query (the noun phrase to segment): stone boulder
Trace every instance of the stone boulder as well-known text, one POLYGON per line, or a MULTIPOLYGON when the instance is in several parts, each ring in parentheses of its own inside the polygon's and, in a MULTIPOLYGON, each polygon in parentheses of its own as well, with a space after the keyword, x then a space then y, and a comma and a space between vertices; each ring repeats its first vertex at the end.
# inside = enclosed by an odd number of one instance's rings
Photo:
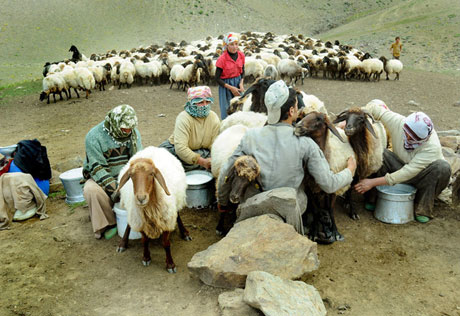
POLYGON ((244 302, 253 307, 261 310, 267 316, 324 316, 327 312, 322 300, 317 290, 312 286, 300 281, 296 281, 286 280, 262 271, 255 271, 248 274, 246 285, 244 292, 244 302))
POLYGON ((251 218, 236 224, 225 237, 205 250, 195 254, 188 264, 189 270, 206 284, 222 288, 244 287, 247 275, 250 271, 266 271, 287 279, 293 279, 301 277, 305 273, 315 270, 320 266, 317 254, 317 244, 296 232, 292 226, 271 218, 266 215, 251 218))
POLYGON ((460 136, 440 136, 439 139, 442 146, 445 147, 451 148, 452 150, 456 152, 459 148, 460 144, 460 136))
POLYGON ((264 314, 260 311, 255 309, 244 302, 243 299, 244 290, 238 288, 233 291, 229 292, 225 292, 219 295, 218 300, 219 305, 221 313, 221 316, 260 316, 264 314))
POLYGON ((449 164, 451 168, 452 172, 452 175, 455 175, 460 169, 460 155, 454 152, 451 148, 445 147, 442 148, 442 153, 445 159, 449 164))
POLYGON ((64 188, 62 182, 59 177, 61 173, 61 172, 51 169, 52 173, 52 177, 50 180, 50 184, 49 193, 52 193, 64 190, 64 188))

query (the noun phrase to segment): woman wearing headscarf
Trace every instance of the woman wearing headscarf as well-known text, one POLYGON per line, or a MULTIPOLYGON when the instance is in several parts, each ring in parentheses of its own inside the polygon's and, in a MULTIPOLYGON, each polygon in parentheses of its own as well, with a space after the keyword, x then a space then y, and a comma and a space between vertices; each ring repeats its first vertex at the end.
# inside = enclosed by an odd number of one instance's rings
POLYGON ((85 138, 86 158, 83 169, 83 176, 87 180, 84 187, 84 197, 88 204, 93 230, 96 238, 99 239, 104 235, 108 240, 116 234, 116 222, 114 213, 112 208, 119 198, 115 193, 118 185, 117 180, 118 175, 122 168, 137 151, 142 150, 141 137, 137 128, 138 122, 136 114, 134 110, 131 106, 124 104, 116 107, 107 113, 105 120, 94 127, 89 131, 85 138))
POLYGON ((244 72, 245 56, 243 52, 239 51, 238 46, 239 39, 235 33, 229 33, 223 38, 224 52, 218 59, 216 63, 216 80, 219 85, 219 98, 221 117, 222 120, 227 117, 227 110, 229 106, 229 101, 235 96, 239 96, 244 90, 244 86, 243 82, 244 72))
POLYGON ((423 223, 427 222, 433 217, 432 213, 435 199, 448 185, 451 174, 450 166, 443 156, 440 142, 431 120, 424 112, 416 112, 406 117, 389 110, 382 100, 373 100, 365 106, 372 116, 383 123, 391 137, 392 151, 385 150, 383 156, 383 166, 377 173, 378 178, 364 179, 354 186, 359 193, 364 193, 378 185, 394 185, 399 183, 410 184, 417 188, 414 203, 416 220, 423 223))
POLYGON ((219 133, 220 123, 218 115, 210 109, 214 101, 210 88, 206 86, 190 87, 187 93, 187 101, 182 112, 177 116, 173 134, 164 142, 160 146, 166 149, 180 160, 186 171, 201 168, 210 169, 211 165, 210 149, 215 139, 219 133))

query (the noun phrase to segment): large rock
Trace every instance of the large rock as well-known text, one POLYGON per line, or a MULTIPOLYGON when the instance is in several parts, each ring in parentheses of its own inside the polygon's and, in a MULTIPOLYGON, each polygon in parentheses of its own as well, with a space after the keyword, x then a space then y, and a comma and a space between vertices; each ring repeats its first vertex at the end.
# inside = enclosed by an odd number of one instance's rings
POLYGON ((459 148, 460 142, 460 136, 440 136, 439 138, 440 142, 443 147, 447 147, 452 149, 456 152, 459 148))
POLYGON ((460 155, 456 153, 450 148, 446 147, 442 147, 442 152, 445 159, 449 164, 451 168, 452 174, 453 175, 455 175, 460 169, 460 155))
POLYGON ((222 288, 244 287, 247 274, 252 271, 266 271, 284 278, 291 279, 298 278, 304 274, 316 270, 319 266, 319 261, 317 255, 317 244, 298 234, 292 226, 271 218, 267 214, 248 219, 236 224, 225 237, 205 250, 195 254, 188 264, 188 269, 206 284, 222 288))
POLYGON ((233 291, 229 292, 225 292, 219 295, 218 300, 219 305, 221 313, 221 316, 259 316, 264 314, 256 309, 255 309, 244 302, 243 299, 244 290, 238 288, 233 291))
POLYGON ((244 302, 252 306, 261 310, 267 316, 324 316, 327 312, 322 300, 317 290, 312 286, 300 281, 283 280, 283 279, 262 271, 255 271, 248 274, 244 294, 244 302))
POLYGON ((50 180, 50 184, 49 193, 59 192, 60 191, 64 190, 64 188, 62 182, 59 178, 61 172, 51 169, 52 173, 52 177, 50 180))

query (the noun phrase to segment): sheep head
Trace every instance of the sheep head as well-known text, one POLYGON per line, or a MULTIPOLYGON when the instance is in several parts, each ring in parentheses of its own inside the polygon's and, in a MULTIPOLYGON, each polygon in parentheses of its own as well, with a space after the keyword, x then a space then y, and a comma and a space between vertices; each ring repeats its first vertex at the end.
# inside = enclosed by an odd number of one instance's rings
POLYGON ((335 124, 346 120, 345 133, 349 137, 362 132, 366 129, 376 138, 378 138, 371 124, 368 119, 369 118, 374 122, 373 117, 368 113, 359 108, 356 107, 351 109, 343 111, 337 116, 333 123, 335 124))
POLYGON ((140 206, 145 206, 151 199, 156 201, 155 194, 155 179, 159 184, 167 195, 171 195, 167 187, 164 179, 160 171, 155 166, 152 160, 148 158, 138 158, 131 161, 129 165, 129 168, 122 177, 119 184, 118 191, 124 186, 129 179, 131 179, 133 183, 134 194, 136 199, 136 203, 140 206))
POLYGON ((312 138, 320 147, 324 153, 328 130, 330 130, 340 141, 344 142, 343 138, 340 135, 335 127, 330 121, 326 114, 314 111, 306 114, 302 120, 296 124, 294 132, 296 136, 307 136, 312 138))
POLYGON ((226 183, 230 181, 232 185, 232 189, 230 193, 230 202, 236 204, 240 203, 246 191, 250 184, 253 184, 261 190, 262 190, 260 175, 260 167, 254 157, 245 155, 240 157, 236 159, 225 180, 226 183))

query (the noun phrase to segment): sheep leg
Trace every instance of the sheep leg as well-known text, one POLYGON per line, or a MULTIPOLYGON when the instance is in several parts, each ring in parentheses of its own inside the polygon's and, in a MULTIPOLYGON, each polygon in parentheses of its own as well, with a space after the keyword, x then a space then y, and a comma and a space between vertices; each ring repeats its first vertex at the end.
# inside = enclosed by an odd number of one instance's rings
POLYGON ((77 95, 77 98, 80 98, 78 91, 75 87, 74 90, 77 95))
POLYGON ((177 217, 177 222, 179 229, 182 240, 183 239, 187 241, 191 241, 192 239, 190 235, 188 230, 185 227, 181 219, 179 213, 177 217))
MULTIPOLYGON (((66 95, 66 98, 68 101, 69 97, 68 93, 66 89, 63 90, 65 95, 66 95)), ((69 90, 70 92, 70 89, 69 90)))
POLYGON ((221 212, 220 214, 218 223, 216 227, 216 234, 219 236, 224 236, 225 234, 224 230, 224 226, 226 214, 226 212, 221 212))
POLYGON ((88 99, 89 93, 90 93, 88 89, 85 89, 86 93, 86 99, 88 99))
POLYGON ((169 241, 170 232, 166 232, 165 230, 162 235, 162 244, 165 250, 166 256, 166 268, 169 273, 176 273, 177 271, 176 267, 173 261, 173 259, 171 255, 170 246, 170 239, 169 241))
POLYGON ((117 249, 118 254, 119 253, 123 252, 128 248, 128 244, 129 236, 131 228, 129 224, 128 224, 126 228, 122 239, 117 249))
POLYGON ((143 252, 143 258, 142 262, 144 266, 149 266, 151 261, 151 259, 149 247, 149 242, 150 240, 144 232, 142 232, 142 236, 143 252))
MULTIPOLYGON (((359 220, 360 218, 355 209, 354 208, 352 198, 352 190, 351 188, 346 192, 345 197, 345 198, 347 202, 349 210, 349 216, 354 220, 359 220)), ((355 183, 357 182, 353 181, 352 186, 352 188, 355 183)))
POLYGON ((335 204, 337 196, 334 194, 330 194, 332 195, 328 195, 327 201, 329 208, 329 212, 332 224, 332 233, 336 241, 343 241, 344 239, 343 235, 339 233, 338 229, 336 225, 334 214, 335 204))
POLYGON ((171 88, 172 90, 172 87, 174 83, 175 82, 171 80, 170 90, 171 88))
POLYGON ((55 104, 56 102, 56 94, 57 93, 53 92, 53 98, 55 104))

